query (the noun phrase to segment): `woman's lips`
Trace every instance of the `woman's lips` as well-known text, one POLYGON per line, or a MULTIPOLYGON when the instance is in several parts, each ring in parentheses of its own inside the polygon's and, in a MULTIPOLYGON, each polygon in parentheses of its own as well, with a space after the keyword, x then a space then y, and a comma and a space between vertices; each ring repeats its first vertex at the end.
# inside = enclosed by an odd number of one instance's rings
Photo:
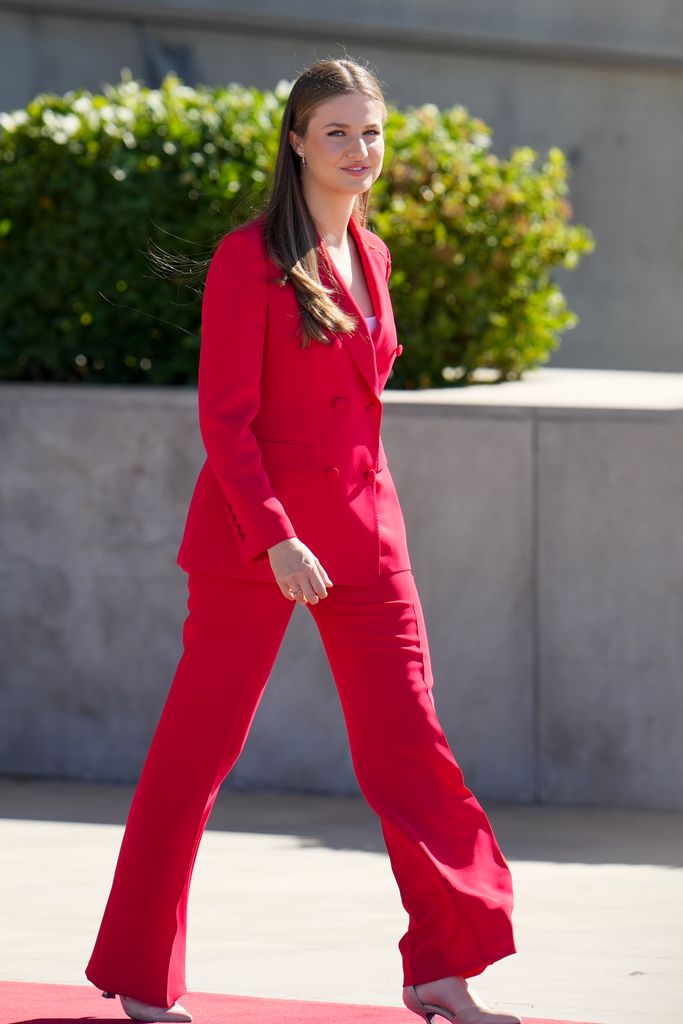
POLYGON ((358 177, 365 175, 369 170, 369 166, 363 166, 358 169, 355 169, 351 167, 345 167, 341 169, 350 174, 353 176, 358 177))

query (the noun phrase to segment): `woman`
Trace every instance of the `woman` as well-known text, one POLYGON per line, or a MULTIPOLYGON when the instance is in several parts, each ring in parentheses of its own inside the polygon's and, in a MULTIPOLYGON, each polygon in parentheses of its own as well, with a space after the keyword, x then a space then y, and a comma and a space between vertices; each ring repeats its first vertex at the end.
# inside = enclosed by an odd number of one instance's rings
POLYGON ((133 798, 111 890, 86 976, 110 998, 117 994, 133 1020, 191 1021, 176 999, 185 991, 186 914, 190 880, 200 840, 220 786, 240 754, 295 604, 305 604, 316 620, 340 695, 356 777, 368 804, 377 812, 410 927, 398 943, 403 963, 405 1005, 430 1021, 435 1012, 459 1024, 520 1024, 518 1016, 493 1012, 474 995, 466 980, 515 950, 511 921, 513 899, 510 873, 487 817, 464 780, 437 718, 426 628, 409 558, 403 517, 380 437, 381 392, 399 352, 387 284, 391 267, 387 246, 365 227, 368 195, 382 168, 385 104, 377 81, 365 67, 349 60, 322 60, 305 71, 293 85, 284 114, 271 198, 262 214, 223 237, 212 257, 204 289, 198 395, 200 430, 208 454, 196 484, 177 561, 188 574, 188 615, 183 628, 183 651, 133 798), (171 823, 172 842, 159 845, 171 823))

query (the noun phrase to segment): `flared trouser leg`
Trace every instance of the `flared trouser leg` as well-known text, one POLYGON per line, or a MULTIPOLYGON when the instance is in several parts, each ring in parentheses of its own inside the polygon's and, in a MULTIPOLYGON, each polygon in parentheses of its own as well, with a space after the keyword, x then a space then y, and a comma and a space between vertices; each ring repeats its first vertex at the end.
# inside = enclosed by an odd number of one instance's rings
POLYGON ((188 614, 183 627, 183 650, 132 799, 111 888, 95 944, 84 974, 99 989, 129 996, 154 1005, 169 1006, 187 990, 185 975, 187 910, 190 882, 200 840, 222 782, 240 754, 295 605, 284 598, 276 583, 250 583, 204 574, 189 575, 188 614))
MULTIPOLYGON (((373 587, 334 586, 320 604, 310 606, 332 668, 346 722, 354 768, 364 796, 378 816, 410 926, 399 942, 406 985, 452 974, 472 976, 496 960, 515 952, 511 923, 512 893, 510 873, 483 809, 465 784, 438 720, 432 694, 433 683, 425 625, 411 570, 385 576, 373 587)), ((186 991, 185 975, 187 911, 190 882, 199 843, 221 784, 241 752, 294 607, 273 583, 251 583, 205 574, 191 574, 182 653, 133 797, 107 903, 85 975, 96 987, 168 1007, 186 991)))
POLYGON ((409 920, 408 929, 399 941, 405 986, 455 974, 472 978, 495 961, 516 952, 511 919, 513 896, 511 874, 483 808, 467 786, 439 722, 433 697, 433 680, 425 620, 411 569, 381 577, 380 587, 333 587, 327 600, 311 607, 331 666, 346 721, 353 764, 361 791, 380 820, 391 864, 409 920))

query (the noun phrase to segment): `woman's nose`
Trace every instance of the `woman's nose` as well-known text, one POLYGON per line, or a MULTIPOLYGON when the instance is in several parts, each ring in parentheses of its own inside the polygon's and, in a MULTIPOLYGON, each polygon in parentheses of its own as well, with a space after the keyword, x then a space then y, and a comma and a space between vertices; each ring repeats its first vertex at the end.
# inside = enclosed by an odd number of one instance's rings
POLYGON ((364 157, 368 156, 368 150, 367 145, 362 137, 361 139, 357 140, 358 145, 353 148, 353 152, 349 152, 349 158, 352 159, 357 156, 364 157))

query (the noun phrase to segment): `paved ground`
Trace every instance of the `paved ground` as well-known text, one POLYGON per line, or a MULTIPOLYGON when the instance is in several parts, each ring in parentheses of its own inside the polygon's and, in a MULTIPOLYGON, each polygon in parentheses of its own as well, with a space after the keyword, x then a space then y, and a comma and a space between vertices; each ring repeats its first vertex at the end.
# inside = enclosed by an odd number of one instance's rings
MULTIPOLYGON (((401 977, 397 941, 407 925, 376 818, 361 798, 241 793, 224 789, 217 801, 197 858, 189 909, 188 936, 188 984, 191 989, 265 996, 400 1005, 401 977)), ((605 1024, 661 1024, 683 1018, 683 818, 680 814, 491 804, 483 801, 515 880, 515 926, 519 952, 491 966, 473 985, 490 1004, 529 1016, 601 1021, 605 1024)), ((0 897, 3 925, 0 937, 0 978, 88 984, 83 974, 108 892, 133 787, 0 779, 0 897)), ((97 1013, 97 990, 93 987, 93 1013, 97 1013)))

